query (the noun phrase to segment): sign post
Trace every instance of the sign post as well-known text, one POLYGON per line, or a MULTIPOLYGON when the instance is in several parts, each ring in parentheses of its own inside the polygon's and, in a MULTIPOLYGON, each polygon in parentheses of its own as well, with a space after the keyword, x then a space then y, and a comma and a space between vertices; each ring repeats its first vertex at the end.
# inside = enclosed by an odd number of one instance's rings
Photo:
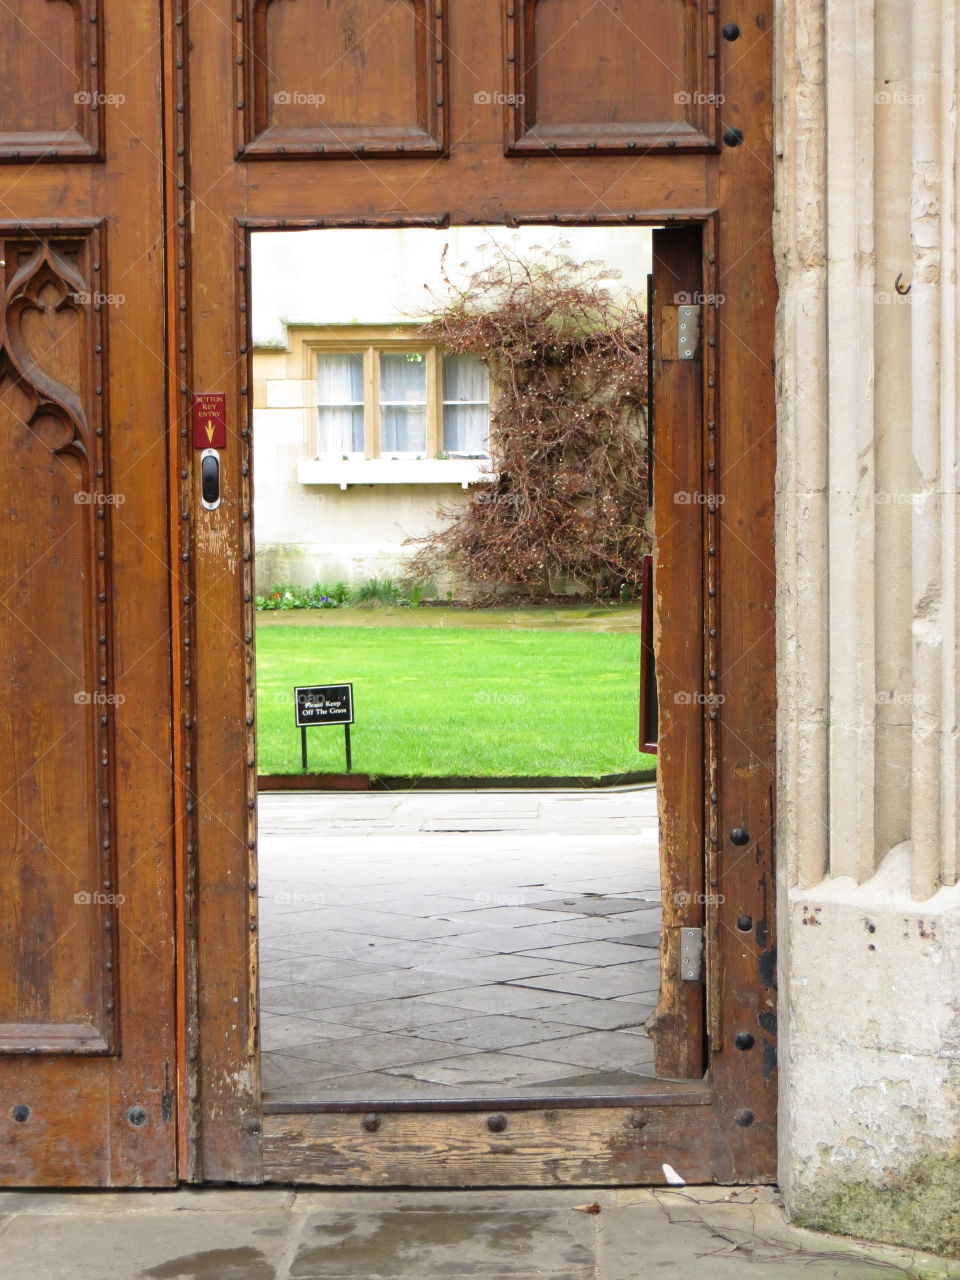
POLYGON ((294 690, 295 696, 296 724, 301 730, 301 751, 303 772, 308 771, 308 756, 307 727, 343 724, 345 733, 346 772, 350 774, 352 766, 350 727, 354 722, 353 685, 343 684, 319 686, 297 686, 294 690))

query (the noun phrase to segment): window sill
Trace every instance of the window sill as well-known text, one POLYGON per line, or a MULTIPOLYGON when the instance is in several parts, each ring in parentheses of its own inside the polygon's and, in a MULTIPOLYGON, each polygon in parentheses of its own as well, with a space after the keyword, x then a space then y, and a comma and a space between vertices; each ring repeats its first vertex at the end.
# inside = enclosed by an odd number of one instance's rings
POLYGON ((347 460, 303 459, 298 462, 298 479, 301 484, 337 487, 344 490, 353 485, 406 484, 459 485, 465 490, 472 484, 490 480, 492 476, 488 459, 384 459, 347 460))

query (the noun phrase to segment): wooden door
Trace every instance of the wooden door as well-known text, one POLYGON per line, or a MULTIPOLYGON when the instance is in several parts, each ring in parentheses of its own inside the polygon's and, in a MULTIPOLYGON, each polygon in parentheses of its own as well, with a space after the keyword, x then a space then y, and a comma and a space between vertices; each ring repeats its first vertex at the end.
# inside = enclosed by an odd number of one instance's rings
POLYGON ((4 838, 0 922, 0 1179, 10 1185, 162 1184, 183 1179, 475 1185, 662 1181, 665 1161, 690 1180, 769 1180, 775 1169, 775 1054, 772 811, 774 749, 773 526, 772 4, 757 0, 722 24, 715 0, 353 0, 161 0, 155 7, 114 0, 14 0, 0 9, 0 282, 0 409, 9 436, 3 641, 12 678, 4 706, 4 838), (258 1086, 255 718, 248 249, 253 228, 617 223, 660 226, 658 314, 681 255, 683 284, 702 290, 700 359, 690 368, 659 352, 658 440, 673 427, 661 457, 698 501, 678 504, 657 480, 659 656, 685 626, 679 671, 660 678, 664 884, 702 884, 703 912, 674 911, 664 932, 665 982, 658 1011, 658 1064, 682 1078, 636 1098, 500 1108, 385 1112, 373 1121, 350 1107, 264 1114, 258 1086), (222 502, 204 508, 190 424, 195 396, 223 397, 222 502), (707 998, 676 981, 678 931, 696 919, 706 928, 707 998), (682 676, 706 702, 670 703, 682 676))
POLYGON ((19 1186, 167 1185, 176 1180, 176 1042, 170 588, 166 459, 163 210, 159 13, 157 7, 99 0, 16 0, 0 7, 0 416, 4 441, 1 634, 3 678, 0 821, 0 1184, 19 1186))
POLYGON ((722 30, 715 0, 623 0, 597 8, 582 0, 362 0, 348 7, 312 0, 215 0, 185 9, 176 97, 185 103, 185 154, 171 161, 183 187, 179 413, 186 419, 193 394, 222 393, 228 424, 221 507, 198 512, 194 450, 183 452, 180 533, 196 600, 188 621, 195 679, 182 693, 197 805, 191 821, 199 981, 188 1023, 200 1049, 190 1125, 199 1134, 198 1167, 208 1177, 325 1183, 486 1185, 663 1181, 666 1161, 691 1181, 773 1178, 775 1113, 771 803, 773 779, 773 350, 771 6, 758 0, 722 30), (491 224, 658 225, 656 307, 676 307, 679 293, 696 292, 704 337, 694 361, 657 354, 659 438, 657 611, 661 648, 681 646, 661 671, 661 771, 665 897, 664 982, 657 1019, 657 1065, 679 1081, 659 1083, 642 1097, 439 1109, 309 1105, 261 1107, 257 1077, 255 743, 249 236, 255 229, 491 224), (705 930, 708 987, 678 977, 682 927, 705 930))

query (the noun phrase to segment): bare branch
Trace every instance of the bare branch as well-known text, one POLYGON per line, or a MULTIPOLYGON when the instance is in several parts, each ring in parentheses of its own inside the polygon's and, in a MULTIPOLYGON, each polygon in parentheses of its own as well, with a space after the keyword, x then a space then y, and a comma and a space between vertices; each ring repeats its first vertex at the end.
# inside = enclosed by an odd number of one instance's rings
POLYGON ((599 598, 616 596, 639 583, 641 558, 650 545, 646 525, 647 319, 639 297, 628 294, 614 298, 607 286, 613 275, 599 263, 577 263, 557 253, 522 258, 511 250, 497 245, 496 258, 458 284, 441 268, 449 292, 422 321, 421 336, 455 354, 475 354, 487 360, 498 393, 490 422, 490 452, 497 480, 472 487, 469 505, 443 513, 450 522, 429 536, 412 562, 413 573, 428 577, 444 568, 486 588, 491 596, 518 591, 533 599, 571 592, 599 598))

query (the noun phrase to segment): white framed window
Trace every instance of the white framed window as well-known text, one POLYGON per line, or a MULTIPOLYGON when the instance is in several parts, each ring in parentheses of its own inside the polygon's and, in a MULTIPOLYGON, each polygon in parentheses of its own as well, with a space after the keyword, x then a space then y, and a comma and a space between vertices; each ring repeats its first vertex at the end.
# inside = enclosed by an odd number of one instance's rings
POLYGON ((429 460, 446 458, 487 459, 491 389, 486 362, 477 356, 452 354, 416 341, 415 335, 398 327, 360 325, 298 331, 296 341, 316 386, 314 457, 321 460, 429 460))

